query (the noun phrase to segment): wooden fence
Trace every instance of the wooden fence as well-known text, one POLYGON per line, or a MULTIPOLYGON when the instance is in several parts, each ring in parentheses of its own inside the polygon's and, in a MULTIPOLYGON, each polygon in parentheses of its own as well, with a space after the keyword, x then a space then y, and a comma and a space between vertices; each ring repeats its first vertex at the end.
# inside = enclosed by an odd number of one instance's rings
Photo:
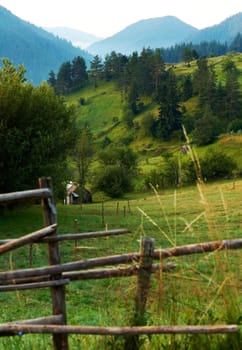
MULTIPOLYGON (((154 259, 159 261, 171 257, 210 252, 226 249, 242 249, 242 239, 225 240, 194 244, 166 249, 154 250, 154 241, 150 238, 144 238, 141 242, 140 252, 89 259, 62 264, 59 249, 59 242, 65 240, 74 240, 130 233, 125 229, 87 233, 79 233, 58 235, 57 230, 56 209, 54 201, 51 178, 40 178, 39 183, 39 189, 4 194, 0 194, 0 204, 30 199, 41 199, 44 222, 44 227, 39 230, 16 239, 0 240, 0 255, 27 244, 40 243, 46 244, 48 248, 49 265, 44 267, 23 269, 0 272, 0 291, 9 291, 42 288, 50 288, 52 301, 52 315, 47 317, 0 324, 0 336, 9 336, 18 334, 39 333, 49 333, 53 335, 53 349, 58 350, 68 350, 68 334, 122 335, 137 337, 142 334, 191 334, 198 333, 202 334, 219 333, 234 333, 239 331, 238 325, 194 326, 138 326, 135 322, 144 315, 149 287, 151 273, 161 268, 161 264, 153 264, 154 259), (94 327, 71 325, 67 325, 65 288, 71 281, 131 276, 137 274, 137 289, 135 297, 134 324, 130 327, 94 327), (112 268, 102 268, 112 264, 112 268), (127 267, 122 266, 129 263, 127 267)), ((175 268, 175 264, 169 263, 162 266, 163 270, 175 268)))

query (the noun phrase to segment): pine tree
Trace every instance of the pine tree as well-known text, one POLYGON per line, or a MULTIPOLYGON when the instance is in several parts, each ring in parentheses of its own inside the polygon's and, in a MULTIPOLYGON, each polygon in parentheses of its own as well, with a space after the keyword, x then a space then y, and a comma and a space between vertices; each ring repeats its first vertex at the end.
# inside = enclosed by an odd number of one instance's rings
POLYGON ((216 91, 215 74, 212 68, 208 66, 208 62, 206 58, 203 57, 198 60, 197 63, 198 68, 194 75, 193 84, 194 89, 194 93, 198 95, 199 101, 199 108, 200 108, 203 113, 207 107, 210 107, 213 111, 213 107, 215 102, 216 95, 216 91))
POLYGON ((70 61, 67 61, 62 64, 57 75, 56 90, 58 93, 63 94, 68 93, 72 86, 72 67, 70 61))
POLYGON ((169 71, 164 73, 162 81, 162 85, 159 92, 158 102, 159 104, 159 117, 155 122, 153 128, 153 132, 155 136, 161 138, 168 141, 171 137, 173 132, 181 129, 182 114, 179 108, 179 98, 177 90, 177 84, 176 77, 172 70, 169 71))
POLYGON ((87 73, 85 60, 82 57, 78 56, 74 58, 72 62, 71 72, 72 82, 72 88, 75 89, 79 89, 83 87, 85 83, 88 79, 88 75, 87 73))
POLYGON ((227 59, 223 66, 223 72, 224 70, 226 76, 225 91, 225 114, 228 121, 230 121, 237 118, 241 118, 242 104, 241 105, 240 87, 238 79, 239 77, 239 72, 236 67, 234 63, 234 62, 229 59, 227 59))

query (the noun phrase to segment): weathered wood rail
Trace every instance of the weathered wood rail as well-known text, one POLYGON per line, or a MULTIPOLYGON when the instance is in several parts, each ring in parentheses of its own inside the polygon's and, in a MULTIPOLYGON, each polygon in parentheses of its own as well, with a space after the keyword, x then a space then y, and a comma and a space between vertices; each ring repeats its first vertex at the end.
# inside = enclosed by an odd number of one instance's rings
POLYGON ((138 336, 144 334, 188 334, 234 333, 239 331, 239 327, 235 325, 197 326, 148 326, 137 327, 135 319, 144 316, 150 280, 150 274, 162 268, 165 271, 175 268, 176 264, 172 263, 160 264, 165 259, 194 254, 199 254, 216 251, 242 248, 242 239, 224 240, 188 245, 166 249, 154 249, 154 240, 147 238, 142 239, 140 252, 83 260, 62 264, 59 249, 59 241, 74 240, 126 234, 130 232, 126 229, 58 235, 57 230, 56 209, 54 201, 51 178, 40 178, 39 183, 39 189, 5 194, 0 194, 0 204, 22 200, 41 199, 45 227, 19 238, 0 240, 0 255, 28 244, 41 243, 48 245, 49 265, 42 267, 0 272, 0 291, 11 291, 41 288, 50 288, 52 301, 52 316, 30 320, 25 320, 0 324, 0 336, 9 336, 21 333, 49 333, 53 335, 53 346, 55 350, 68 350, 68 334, 124 335, 129 336, 138 336), (137 274, 137 290, 135 298, 134 323, 131 327, 95 327, 67 325, 65 288, 71 281, 91 279, 95 279, 132 276, 137 274), (159 260, 159 264, 154 264, 153 260, 159 260))

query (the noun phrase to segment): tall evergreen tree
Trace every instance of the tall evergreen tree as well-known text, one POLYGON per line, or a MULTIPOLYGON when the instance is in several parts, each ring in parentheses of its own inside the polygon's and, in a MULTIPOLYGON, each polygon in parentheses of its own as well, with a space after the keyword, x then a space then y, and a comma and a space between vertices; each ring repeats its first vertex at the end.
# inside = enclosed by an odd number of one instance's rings
POLYGON ((153 91, 155 98, 158 94, 158 90, 159 91, 162 74, 163 74, 165 69, 165 65, 161 54, 161 50, 160 49, 156 49, 153 55, 152 60, 152 85, 153 91))
POLYGON ((144 48, 140 54, 138 62, 138 72, 137 79, 139 87, 139 91, 142 95, 143 94, 151 95, 153 91, 153 64, 152 66, 153 60, 153 51, 149 48, 144 48))
POLYGON ((62 64, 57 75, 56 90, 58 93, 63 94, 69 92, 72 86, 72 67, 70 61, 67 61, 62 64))
POLYGON ((51 70, 49 74, 49 77, 47 81, 49 85, 53 87, 55 91, 56 89, 56 85, 57 81, 56 76, 53 70, 51 70))
POLYGON ((192 97, 193 93, 193 87, 191 75, 189 74, 184 76, 181 81, 181 90, 180 92, 182 101, 186 101, 190 98, 192 97))
POLYGON ((226 76, 225 91, 225 112, 227 120, 230 121, 237 118, 241 118, 242 107, 241 100, 240 87, 238 79, 239 79, 239 72, 236 67, 233 61, 229 59, 227 59, 223 66, 223 72, 224 70, 226 76))
POLYGON ((198 95, 199 101, 199 107, 203 113, 208 106, 213 110, 213 108, 216 96, 216 85, 215 74, 212 68, 208 66, 208 62, 206 58, 202 57, 197 62, 198 69, 197 70, 194 75, 193 84, 194 89, 194 93, 198 95))
POLYGON ((159 106, 159 115, 153 126, 153 132, 155 136, 163 139, 164 140, 169 140, 171 137, 173 132, 181 129, 182 118, 182 114, 179 107, 179 96, 177 90, 177 84, 176 77, 173 71, 169 70, 169 71, 165 72, 162 81, 162 85, 159 92, 158 102, 159 106))
POLYGON ((83 87, 88 78, 87 70, 85 61, 82 57, 78 56, 73 59, 72 64, 71 70, 72 86, 73 89, 79 89, 83 87))
POLYGON ((101 73, 103 69, 103 66, 101 58, 97 55, 96 54, 91 62, 91 64, 90 68, 91 74, 94 79, 94 86, 97 87, 97 82, 100 77, 101 73))

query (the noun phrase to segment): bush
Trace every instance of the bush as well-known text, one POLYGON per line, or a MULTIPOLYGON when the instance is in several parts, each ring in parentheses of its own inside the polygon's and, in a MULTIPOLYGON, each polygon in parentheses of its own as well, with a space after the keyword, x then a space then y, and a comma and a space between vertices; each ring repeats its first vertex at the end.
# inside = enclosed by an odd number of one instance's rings
POLYGON ((220 178, 231 177, 233 176, 233 172, 236 170, 237 166, 235 161, 228 155, 224 152, 219 150, 210 150, 205 154, 204 158, 200 160, 202 171, 203 177, 208 179, 209 180, 219 179, 220 178))
POLYGON ((100 171, 96 178, 95 185, 95 189, 98 190, 105 192, 108 195, 113 198, 119 197, 130 190, 131 190, 131 181, 129 176, 125 170, 125 169, 117 165, 108 165, 100 171))

